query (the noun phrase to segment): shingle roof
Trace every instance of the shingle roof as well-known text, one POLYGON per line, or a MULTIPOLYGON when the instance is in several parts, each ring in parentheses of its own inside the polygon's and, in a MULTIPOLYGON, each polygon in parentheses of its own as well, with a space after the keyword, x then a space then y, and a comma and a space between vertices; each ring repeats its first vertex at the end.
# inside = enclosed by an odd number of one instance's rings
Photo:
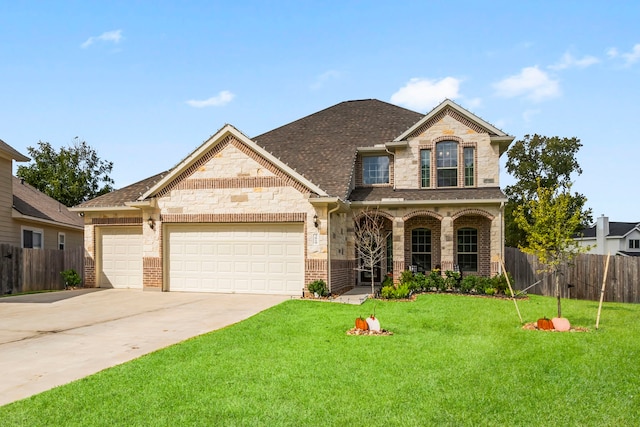
POLYGON ((267 150, 332 196, 346 198, 349 189, 357 147, 373 146, 391 141, 422 118, 422 114, 374 99, 343 102, 258 136, 252 139, 267 150))
POLYGON ((79 227, 83 227, 83 220, 74 212, 69 211, 68 208, 56 200, 39 191, 33 187, 16 177, 12 177, 13 201, 13 208, 23 215, 49 221, 53 221, 61 224, 79 227))
POLYGON ((169 171, 165 171, 122 188, 87 201, 77 206, 77 207, 88 208, 111 207, 124 207, 126 202, 131 202, 135 201, 156 183, 164 177, 169 171))
POLYGON ((394 189, 391 187, 355 188, 351 193, 348 200, 356 202, 379 202, 385 199, 403 199, 406 201, 430 201, 483 200, 498 201, 507 199, 501 189, 497 187, 483 188, 449 189, 394 189))
MULTIPOLYGON (((620 237, 624 236, 636 227, 640 227, 640 222, 609 222, 609 233, 606 237, 620 237)), ((582 237, 587 238, 596 238, 596 231, 597 225, 592 225, 594 226, 584 229, 582 233, 582 237)))

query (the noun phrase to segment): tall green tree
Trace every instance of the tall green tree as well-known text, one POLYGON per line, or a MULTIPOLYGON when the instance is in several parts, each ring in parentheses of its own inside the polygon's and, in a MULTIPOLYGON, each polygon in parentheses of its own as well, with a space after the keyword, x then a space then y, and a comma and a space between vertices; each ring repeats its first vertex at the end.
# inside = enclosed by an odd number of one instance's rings
POLYGON ((27 166, 18 166, 17 175, 35 188, 67 206, 74 206, 87 200, 112 191, 114 182, 109 175, 113 167, 113 163, 99 158, 96 151, 84 141, 80 141, 56 151, 49 142, 38 141, 38 147, 28 147, 27 149, 32 160, 27 166))
POLYGON ((507 153, 506 171, 516 179, 516 183, 505 188, 508 199, 505 209, 506 246, 517 247, 526 242, 526 232, 514 220, 514 213, 517 208, 523 206, 525 216, 530 219, 530 214, 527 208, 528 202, 537 198, 537 188, 556 189, 567 195, 570 208, 570 212, 579 212, 584 221, 571 231, 576 232, 589 225, 592 220, 591 210, 585 207, 587 199, 584 195, 576 192, 571 194, 567 191, 571 186, 573 177, 581 175, 582 170, 576 158, 577 153, 582 145, 579 139, 575 138, 548 137, 535 134, 525 135, 523 139, 515 142, 507 153))
POLYGON ((574 196, 570 195, 571 183, 567 184, 566 188, 562 188, 558 185, 551 187, 542 187, 538 178, 539 184, 536 191, 536 197, 521 205, 517 206, 513 212, 514 222, 526 233, 526 241, 518 247, 523 251, 535 255, 544 266, 543 271, 554 274, 558 313, 558 317, 561 317, 561 306, 559 276, 558 271, 561 266, 569 262, 578 254, 588 251, 589 247, 582 246, 574 238, 574 230, 586 221, 585 213, 574 208, 574 196))

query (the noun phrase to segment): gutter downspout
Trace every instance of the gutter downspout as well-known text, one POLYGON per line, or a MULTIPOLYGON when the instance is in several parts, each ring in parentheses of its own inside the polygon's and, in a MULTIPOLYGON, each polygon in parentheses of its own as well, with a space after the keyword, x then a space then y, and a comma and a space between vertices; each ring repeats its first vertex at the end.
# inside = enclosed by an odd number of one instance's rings
POLYGON ((396 189, 395 172, 395 153, 392 153, 385 145, 385 151, 392 156, 394 170, 393 183, 393 191, 397 190, 396 189))
POLYGON ((327 281, 329 293, 332 293, 331 268, 331 226, 330 228, 331 220, 331 214, 337 211, 340 207, 339 201, 334 209, 328 210, 327 215, 327 262, 328 260, 327 267, 327 281))

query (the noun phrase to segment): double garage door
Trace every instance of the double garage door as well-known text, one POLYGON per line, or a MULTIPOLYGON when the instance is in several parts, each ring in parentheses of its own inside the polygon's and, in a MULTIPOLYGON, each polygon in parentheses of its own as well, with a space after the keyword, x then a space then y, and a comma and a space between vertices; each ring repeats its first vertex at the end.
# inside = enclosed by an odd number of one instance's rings
POLYGON ((301 292, 304 282, 304 237, 302 224, 199 224, 169 225, 166 229, 165 263, 169 291, 223 292, 296 295, 301 292))

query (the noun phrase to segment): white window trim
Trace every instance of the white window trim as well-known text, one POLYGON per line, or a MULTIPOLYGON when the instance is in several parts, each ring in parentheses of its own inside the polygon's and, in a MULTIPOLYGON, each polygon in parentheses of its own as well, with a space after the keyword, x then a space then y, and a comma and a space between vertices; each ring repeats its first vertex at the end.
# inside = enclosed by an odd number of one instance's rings
POLYGON ((57 248, 62 250, 64 250, 66 247, 66 236, 64 232, 58 232, 58 241, 57 248), (62 243, 62 244, 62 248, 60 248, 61 244, 62 243), (62 242, 61 241, 61 236, 62 238, 62 242))
POLYGON ((24 231, 30 231, 33 233, 37 233, 41 235, 40 242, 41 246, 39 247, 35 247, 32 249, 44 249, 44 231, 45 230, 36 228, 25 226, 21 226, 21 231, 20 235, 21 241, 21 247, 24 248, 24 231))

